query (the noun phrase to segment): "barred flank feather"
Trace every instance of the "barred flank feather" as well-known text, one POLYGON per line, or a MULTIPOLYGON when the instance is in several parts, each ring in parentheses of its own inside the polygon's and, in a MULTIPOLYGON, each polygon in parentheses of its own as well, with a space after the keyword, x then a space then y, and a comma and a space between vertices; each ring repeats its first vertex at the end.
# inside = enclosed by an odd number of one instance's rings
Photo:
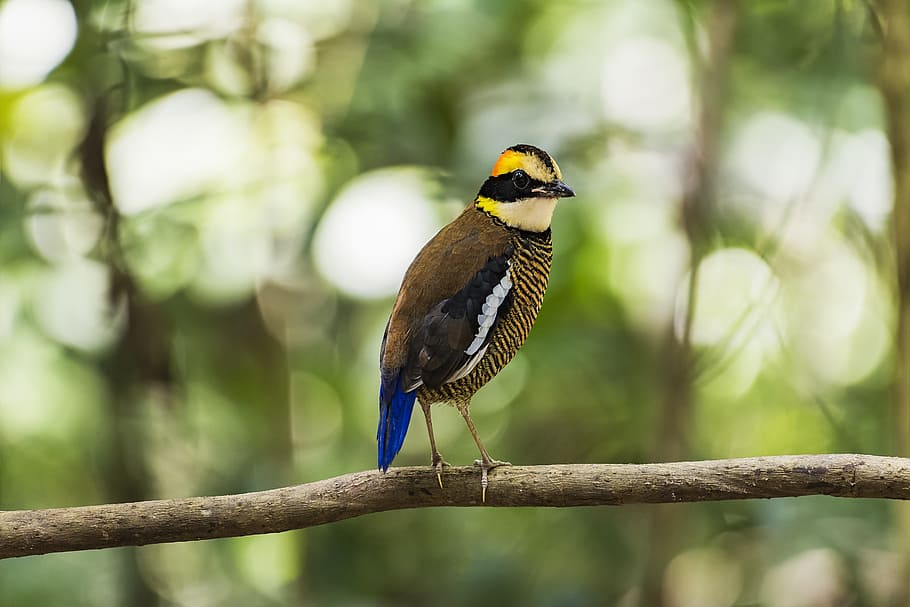
POLYGON ((489 381, 511 360, 527 338, 540 309, 547 286, 552 257, 552 244, 550 230, 537 234, 513 229, 512 244, 514 248, 511 269, 513 303, 507 315, 499 323, 484 356, 478 364, 468 375, 456 381, 444 384, 435 389, 421 387, 417 393, 423 404, 443 401, 462 402, 469 400, 473 394, 489 381))

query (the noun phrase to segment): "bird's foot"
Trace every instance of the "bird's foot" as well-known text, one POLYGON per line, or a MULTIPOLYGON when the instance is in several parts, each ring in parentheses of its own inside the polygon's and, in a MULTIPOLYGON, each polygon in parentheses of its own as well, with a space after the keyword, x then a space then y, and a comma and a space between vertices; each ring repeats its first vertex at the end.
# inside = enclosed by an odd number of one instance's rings
POLYGON ((431 465, 435 468, 437 478, 440 489, 444 489, 443 488, 442 476, 443 468, 451 465, 445 461, 439 453, 435 453, 433 456, 431 465))
POLYGON ((485 496, 488 483, 488 472, 493 469, 500 466, 511 466, 512 464, 508 462, 490 459, 488 460, 480 459, 482 460, 475 460, 474 465, 480 466, 482 474, 481 478, 482 492, 482 503, 485 503, 485 496))

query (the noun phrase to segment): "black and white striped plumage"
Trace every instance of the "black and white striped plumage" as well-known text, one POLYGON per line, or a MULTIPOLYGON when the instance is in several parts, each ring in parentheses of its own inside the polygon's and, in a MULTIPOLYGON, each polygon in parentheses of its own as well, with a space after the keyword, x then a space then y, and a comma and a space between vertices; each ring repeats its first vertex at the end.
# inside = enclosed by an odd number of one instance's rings
POLYGON ((460 291, 451 297, 440 302, 429 311, 417 328, 410 342, 410 353, 407 366, 403 369, 407 391, 424 386, 430 389, 438 388, 446 383, 455 381, 468 375, 482 358, 502 316, 508 312, 512 301, 512 285, 509 254, 491 258, 460 291))

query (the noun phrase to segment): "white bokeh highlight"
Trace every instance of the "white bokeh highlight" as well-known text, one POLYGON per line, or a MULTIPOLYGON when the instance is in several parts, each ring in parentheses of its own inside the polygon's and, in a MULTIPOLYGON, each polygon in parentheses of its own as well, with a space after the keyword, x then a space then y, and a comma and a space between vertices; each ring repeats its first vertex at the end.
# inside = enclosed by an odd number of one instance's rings
POLYGON ((623 145, 613 145, 605 159, 591 172, 592 178, 587 187, 588 191, 603 192, 603 196, 596 196, 591 203, 579 199, 579 205, 589 205, 590 224, 608 252, 605 264, 600 253, 585 263, 590 265, 589 275, 599 277, 614 295, 623 301, 628 320, 643 332, 660 331, 673 312, 678 281, 685 271, 688 258, 688 246, 679 228, 677 204, 681 191, 676 158, 670 154, 632 149, 623 145))
MULTIPOLYGON (((779 346, 778 329, 780 281, 765 261, 750 250, 731 247, 716 250, 700 261, 696 285, 696 295, 690 336, 692 344, 710 350, 714 355, 707 372, 715 377, 714 387, 719 387, 730 396, 742 394, 751 387, 764 365, 766 356, 777 352, 779 346)), ((689 303, 690 272, 682 280, 677 297, 674 321, 675 334, 679 340, 684 335, 689 303)))
POLYGON ((343 188, 326 213, 315 234, 314 249, 315 263, 321 275, 342 291, 357 297, 372 298, 389 296, 396 292, 406 269, 421 248, 433 235, 439 226, 430 197, 430 179, 425 173, 415 168, 404 167, 373 171, 356 178, 343 188))
POLYGON ((267 223, 268 217, 261 205, 241 196, 229 196, 212 205, 206 219, 201 226, 199 237, 202 250, 202 266, 199 270, 194 287, 196 293, 209 299, 220 300, 243 298, 259 279, 268 277, 273 261, 273 232, 267 223))
POLYGON ((315 68, 316 54, 312 38, 304 26, 289 20, 273 18, 263 21, 257 31, 258 40, 268 49, 266 62, 269 78, 269 87, 274 90, 287 90, 315 68))
POLYGON ((819 199, 826 194, 838 202, 845 201, 863 220, 872 229, 879 232, 884 230, 891 211, 893 196, 893 184, 889 145, 885 134, 879 130, 868 129, 853 133, 837 133, 833 138, 832 151, 825 176, 827 188, 819 194, 819 199))
POLYGON ((124 321, 125 310, 111 301, 109 268, 98 262, 82 258, 77 258, 55 265, 42 279, 36 290, 33 302, 35 314, 42 329, 57 342, 85 351, 97 351, 112 343, 124 321))
POLYGON ((880 366, 888 352, 890 343, 889 324, 893 312, 888 289, 867 269, 866 262, 836 236, 831 235, 819 242, 819 257, 795 274, 786 289, 789 317, 788 333, 795 353, 814 378, 832 386, 845 386, 861 382, 880 366))
POLYGON ((223 38, 243 26, 247 7, 247 0, 140 0, 136 6, 134 21, 136 30, 141 33, 156 34, 142 38, 143 45, 160 49, 178 48, 197 44, 207 39, 223 38), (160 34, 173 34, 168 37, 160 34))
MULTIPOLYGON (((779 281, 765 261, 750 250, 739 248, 725 248, 713 252, 701 261, 698 274, 694 315, 691 336, 692 344, 707 346, 725 345, 730 346, 742 341, 754 339, 753 331, 767 316, 779 292, 779 281)), ((679 294, 675 319, 676 335, 682 337, 687 314, 688 290, 687 286, 690 281, 687 275, 679 294)))
POLYGON ((0 5, 0 89, 24 88, 41 82, 71 51, 77 37, 77 20, 71 4, 64 0, 8 0, 0 5))
POLYGON ((130 215, 196 196, 219 185, 236 168, 242 164, 244 151, 249 149, 250 134, 244 122, 223 102, 210 92, 199 89, 185 89, 152 102, 128 116, 113 128, 108 143, 107 158, 110 182, 115 203, 122 213, 130 215))
POLYGON ((85 132, 85 111, 80 96, 71 88, 55 83, 45 83, 29 90, 18 96, 10 108, 8 123, 0 134, 0 148, 5 176, 22 188, 41 187, 66 181, 75 181, 77 176, 72 174, 76 163, 72 162, 75 148, 85 132))
POLYGON ((737 129, 727 160, 735 176, 756 193, 778 205, 795 202, 804 198, 817 176, 822 157, 822 146, 818 137, 805 123, 790 115, 774 112, 761 112, 749 118, 737 129))
POLYGON ((63 188, 38 190, 31 195, 28 202, 29 211, 25 220, 26 232, 33 247, 47 261, 61 261, 86 255, 95 247, 102 233, 104 222, 82 190, 74 187, 68 190, 63 188))
POLYGON ((690 93, 688 68, 684 54, 673 46, 659 39, 641 36, 622 40, 608 50, 603 63, 601 89, 604 115, 610 120, 629 127, 649 131, 683 128, 691 122, 692 102, 690 93))

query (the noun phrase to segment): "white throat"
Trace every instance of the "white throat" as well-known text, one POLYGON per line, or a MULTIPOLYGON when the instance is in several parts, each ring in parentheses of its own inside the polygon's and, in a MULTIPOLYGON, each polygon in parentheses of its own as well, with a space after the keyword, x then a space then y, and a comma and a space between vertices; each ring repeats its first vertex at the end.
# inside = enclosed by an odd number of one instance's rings
POLYGON ((558 198, 534 198, 521 199, 510 203, 501 203, 497 209, 497 216, 509 226, 532 232, 543 232, 550 228, 553 214, 557 203, 558 198))

